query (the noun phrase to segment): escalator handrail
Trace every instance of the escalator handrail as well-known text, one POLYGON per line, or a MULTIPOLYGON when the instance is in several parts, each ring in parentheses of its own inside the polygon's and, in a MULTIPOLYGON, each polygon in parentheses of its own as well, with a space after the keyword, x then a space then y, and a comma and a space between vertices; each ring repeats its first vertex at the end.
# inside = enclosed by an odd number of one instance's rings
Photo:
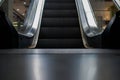
POLYGON ((27 13, 26 18, 24 22, 24 26, 23 24, 24 27, 21 27, 24 29, 20 29, 20 31, 18 33, 25 36, 30 37, 36 36, 34 35, 37 33, 38 29, 40 26, 41 21, 42 17, 43 9, 44 5, 44 1, 46 0, 31 0, 27 13))
POLYGON ((120 10, 120 1, 118 0, 113 0, 113 1, 119 10, 120 10))
POLYGON ((101 28, 101 27, 98 26, 97 23, 95 16, 95 15, 92 8, 90 3, 89 0, 75 0, 76 2, 77 9, 79 18, 79 21, 81 24, 83 32, 89 37, 93 37, 101 34, 103 31, 101 28))

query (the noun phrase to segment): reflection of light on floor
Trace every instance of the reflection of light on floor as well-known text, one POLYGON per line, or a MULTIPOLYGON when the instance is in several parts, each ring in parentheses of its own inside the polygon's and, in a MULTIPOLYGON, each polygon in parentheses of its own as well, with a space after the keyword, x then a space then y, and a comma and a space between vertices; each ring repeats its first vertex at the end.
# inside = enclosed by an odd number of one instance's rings
POLYGON ((39 56, 40 55, 35 55, 33 61, 33 68, 34 76, 34 80, 43 80, 42 77, 42 72, 41 69, 42 71, 41 66, 40 62, 41 63, 39 56))
POLYGON ((80 75, 80 80, 95 80, 96 76, 97 68, 97 60, 96 56, 93 56, 89 57, 85 55, 81 57, 80 68, 80 73, 81 77, 80 75))

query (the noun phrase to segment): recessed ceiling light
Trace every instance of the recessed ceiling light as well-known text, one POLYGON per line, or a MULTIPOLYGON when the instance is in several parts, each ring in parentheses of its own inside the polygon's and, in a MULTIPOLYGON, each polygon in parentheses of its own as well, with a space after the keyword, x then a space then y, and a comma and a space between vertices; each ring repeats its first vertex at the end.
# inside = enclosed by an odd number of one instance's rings
POLYGON ((21 15, 26 15, 24 13, 21 15))
POLYGON ((20 9, 17 9, 18 12, 20 9))
POLYGON ((26 2, 24 2, 24 5, 26 5, 26 2))

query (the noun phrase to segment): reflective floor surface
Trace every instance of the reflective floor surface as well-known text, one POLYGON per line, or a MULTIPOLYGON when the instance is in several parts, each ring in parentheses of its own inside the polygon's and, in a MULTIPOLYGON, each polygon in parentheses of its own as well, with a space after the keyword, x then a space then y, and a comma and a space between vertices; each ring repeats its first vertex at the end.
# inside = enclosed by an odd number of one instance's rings
POLYGON ((120 80, 120 57, 119 53, 120 51, 112 50, 107 50, 81 49, 82 50, 74 49, 75 50, 70 49, 64 50, 65 49, 59 50, 52 50, 46 49, 40 50, 36 49, 35 51, 34 49, 28 50, 24 49, 20 50, 0 50, 0 80, 120 80))

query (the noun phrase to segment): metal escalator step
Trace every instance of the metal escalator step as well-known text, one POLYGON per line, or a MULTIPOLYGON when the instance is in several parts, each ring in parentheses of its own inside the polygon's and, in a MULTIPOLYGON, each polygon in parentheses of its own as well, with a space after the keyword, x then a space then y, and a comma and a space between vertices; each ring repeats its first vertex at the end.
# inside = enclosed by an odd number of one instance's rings
POLYGON ((43 39, 50 38, 54 39, 52 38, 56 39, 61 38, 59 39, 64 38, 68 38, 66 39, 71 38, 81 38, 80 29, 79 27, 41 27, 40 38, 45 38, 43 39))
POLYGON ((64 26, 62 27, 66 26, 70 26, 68 27, 75 26, 79 26, 79 23, 77 18, 71 18, 67 17, 69 18, 43 18, 42 21, 41 26, 44 26, 49 27, 47 26, 55 27, 58 26, 56 27, 64 26))
POLYGON ((60 2, 64 3, 62 2, 66 3, 71 2, 75 2, 75 0, 46 0, 46 2, 53 2, 62 3, 60 2))
POLYGON ((53 17, 65 17, 63 18, 68 17, 77 17, 77 11, 73 9, 74 10, 44 10, 43 15, 44 19, 46 16, 47 18, 51 17, 55 18, 53 17))
POLYGON ((76 0, 46 0, 44 8, 42 21, 41 24, 41 28, 39 37, 38 42, 36 48, 48 48, 52 49, 57 48, 84 48, 82 40, 79 26, 79 22, 76 8, 75 1, 76 0))
POLYGON ((56 2, 50 3, 51 2, 47 3, 49 2, 45 3, 44 9, 55 10, 65 10, 69 9, 67 10, 74 9, 76 8, 76 5, 73 3, 54 3, 56 2))
POLYGON ((80 39, 39 39, 37 47, 42 48, 82 48, 83 47, 82 40, 80 39))

